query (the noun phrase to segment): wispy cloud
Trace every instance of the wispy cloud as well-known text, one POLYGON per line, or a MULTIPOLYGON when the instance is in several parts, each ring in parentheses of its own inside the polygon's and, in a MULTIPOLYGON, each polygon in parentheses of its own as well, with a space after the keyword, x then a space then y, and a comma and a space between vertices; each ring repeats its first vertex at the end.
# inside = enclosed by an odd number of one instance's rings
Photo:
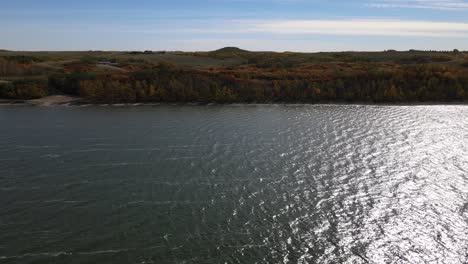
POLYGON ((336 35, 350 35, 373 36, 387 36, 430 37, 455 37, 468 38, 468 23, 437 22, 423 21, 393 20, 369 19, 354 19, 350 20, 291 20, 275 21, 257 22, 248 26, 248 31, 259 32, 263 32, 277 34, 313 34, 336 35))
POLYGON ((375 0, 365 5, 367 6, 379 8, 402 8, 425 9, 445 10, 458 11, 464 11, 468 10, 468 1, 462 0, 375 0))
POLYGON ((346 19, 342 20, 218 20, 214 21, 194 20, 180 21, 176 23, 172 20, 166 20, 144 25, 129 25, 116 27, 111 24, 83 24, 59 25, 47 25, 45 30, 39 26, 23 24, 21 28, 0 28, 0 32, 16 31, 21 32, 26 30, 70 33, 71 32, 92 32, 106 34, 123 34, 168 35, 185 36, 199 34, 216 36, 241 35, 247 36, 268 35, 289 36, 293 35, 302 36, 322 35, 337 36, 356 36, 409 37, 452 38, 468 38, 468 23, 404 20, 372 19, 346 19))

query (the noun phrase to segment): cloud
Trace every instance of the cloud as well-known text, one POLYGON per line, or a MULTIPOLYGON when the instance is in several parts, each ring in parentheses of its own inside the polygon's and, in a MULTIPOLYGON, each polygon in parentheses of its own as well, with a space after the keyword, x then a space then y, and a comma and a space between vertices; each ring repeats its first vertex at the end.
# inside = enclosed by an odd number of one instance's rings
POLYGON ((468 23, 404 20, 372 19, 344 19, 342 20, 212 20, 208 21, 200 20, 183 20, 176 23, 172 20, 163 20, 151 23, 120 26, 116 26, 112 24, 51 24, 43 25, 25 24, 13 27, 5 25, 0 25, 0 32, 7 33, 24 34, 21 32, 49 32, 57 34, 67 34, 74 33, 117 36, 122 35, 137 34, 141 37, 159 36, 161 38, 184 38, 190 36, 211 36, 220 39, 228 37, 234 37, 256 38, 268 36, 273 36, 290 39, 300 36, 309 37, 319 35, 332 36, 365 36, 388 37, 402 37, 411 38, 418 37, 468 39, 468 23))
POLYGON ((379 8, 402 8, 425 9, 445 10, 456 11, 464 11, 468 10, 468 2, 464 0, 376 0, 365 5, 367 6, 379 8))
POLYGON ((419 37, 453 37, 468 38, 468 23, 439 22, 421 21, 395 20, 367 19, 352 19, 350 20, 291 20, 275 21, 257 22, 249 25, 247 30, 251 32, 261 32, 277 34, 313 34, 336 35, 384 36, 396 36, 419 37))
MULTIPOLYGON (((377 36, 390 37, 394 36, 407 37, 455 38, 468 38, 468 23, 444 22, 405 20, 365 19, 346 19, 342 20, 220 20, 213 22, 207 23, 203 21, 192 20, 178 25, 163 27, 160 26, 147 28, 143 27, 123 27, 112 29, 108 27, 103 27, 102 31, 112 31, 129 33, 164 34, 176 34, 183 35, 190 34, 229 35, 255 35, 259 34, 282 35, 321 35, 344 36, 377 36)), ((172 23, 165 23, 169 25, 172 23)))

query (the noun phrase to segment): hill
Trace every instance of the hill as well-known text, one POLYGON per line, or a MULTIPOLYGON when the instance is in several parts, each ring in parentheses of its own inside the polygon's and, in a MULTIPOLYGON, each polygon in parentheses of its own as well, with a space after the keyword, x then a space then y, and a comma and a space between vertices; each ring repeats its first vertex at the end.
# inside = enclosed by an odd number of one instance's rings
POLYGON ((211 52, 215 53, 245 53, 250 51, 245 50, 235 47, 226 47, 219 49, 211 52))

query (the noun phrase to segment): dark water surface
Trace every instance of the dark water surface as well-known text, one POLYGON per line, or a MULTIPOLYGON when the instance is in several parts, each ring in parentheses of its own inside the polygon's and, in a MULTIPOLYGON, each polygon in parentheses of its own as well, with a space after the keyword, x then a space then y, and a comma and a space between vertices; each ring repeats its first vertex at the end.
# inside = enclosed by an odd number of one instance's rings
POLYGON ((468 106, 239 106, 72 107, 47 108, 18 106, 0 106, 0 263, 468 263, 468 106))

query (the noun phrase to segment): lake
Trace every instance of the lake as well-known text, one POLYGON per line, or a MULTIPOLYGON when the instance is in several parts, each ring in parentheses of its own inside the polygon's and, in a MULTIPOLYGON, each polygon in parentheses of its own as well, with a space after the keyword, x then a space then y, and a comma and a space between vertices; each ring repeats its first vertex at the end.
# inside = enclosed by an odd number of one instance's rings
POLYGON ((261 105, 183 106, 160 105, 135 107, 88 106, 54 107, 0 106, 0 263, 431 263, 468 263, 468 106, 456 105, 413 106, 307 105, 261 105))

